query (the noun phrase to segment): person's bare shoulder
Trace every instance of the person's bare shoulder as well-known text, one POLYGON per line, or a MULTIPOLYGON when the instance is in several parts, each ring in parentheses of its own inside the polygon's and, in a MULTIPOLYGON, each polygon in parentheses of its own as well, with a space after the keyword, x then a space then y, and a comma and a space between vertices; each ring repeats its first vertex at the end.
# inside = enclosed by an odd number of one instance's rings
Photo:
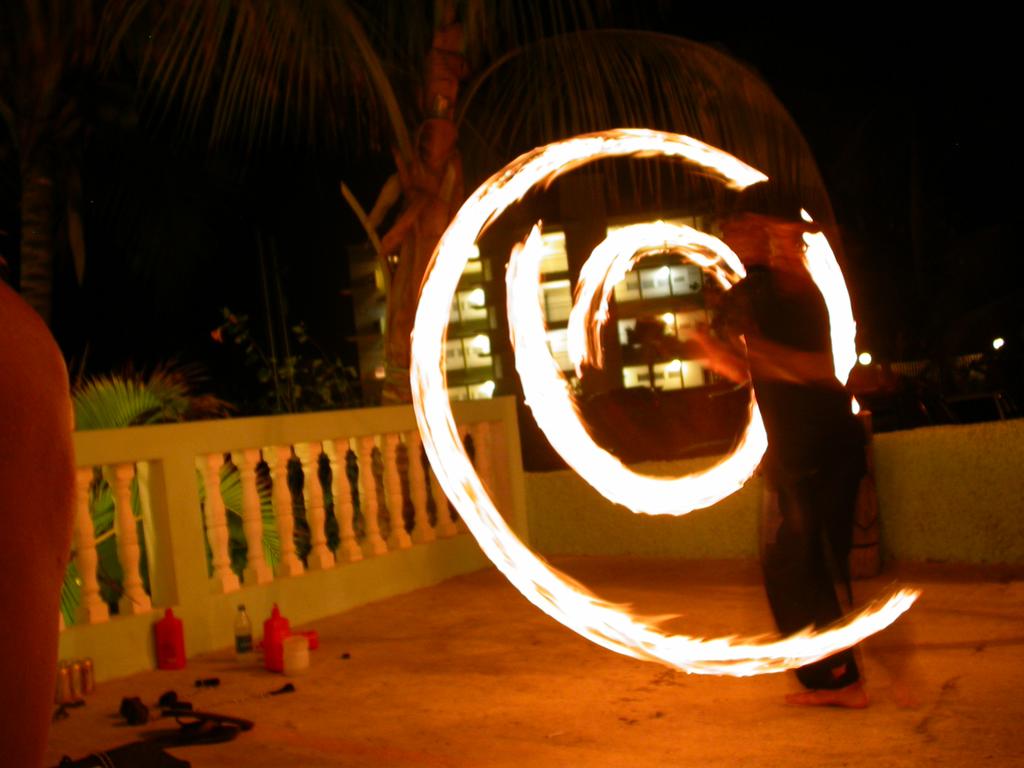
MULTIPOLYGON (((6 284, 0 281, 0 390, 8 401, 7 407, 12 409, 33 408, 59 402, 69 404, 69 384, 66 366, 58 346, 46 325, 36 312, 6 284)), ((71 416, 65 407, 62 416, 71 416)), ((9 422, 5 427, 14 426, 9 422)))

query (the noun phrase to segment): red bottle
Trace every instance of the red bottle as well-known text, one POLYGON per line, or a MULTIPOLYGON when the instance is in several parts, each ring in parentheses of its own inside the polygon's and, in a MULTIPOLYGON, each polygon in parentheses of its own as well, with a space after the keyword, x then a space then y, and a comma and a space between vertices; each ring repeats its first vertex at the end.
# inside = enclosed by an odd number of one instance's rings
POLYGON ((158 669, 180 669, 185 667, 186 662, 185 655, 183 625, 181 620, 174 616, 172 610, 168 607, 163 618, 154 625, 157 665, 158 669))
POLYGON ((283 672, 283 642, 291 633, 289 620, 282 616, 276 603, 272 607, 271 616, 263 623, 263 638, 264 664, 266 669, 277 672, 283 672))

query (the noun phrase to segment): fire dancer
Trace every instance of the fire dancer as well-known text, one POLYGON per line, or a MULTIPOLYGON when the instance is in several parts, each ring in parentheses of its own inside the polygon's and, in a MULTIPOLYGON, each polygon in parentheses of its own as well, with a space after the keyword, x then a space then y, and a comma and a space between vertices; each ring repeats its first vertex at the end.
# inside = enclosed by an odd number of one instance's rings
MULTIPOLYGON (((715 336, 700 328, 695 338, 704 350, 713 369, 734 380, 751 382, 765 425, 769 445, 762 466, 768 489, 778 496, 777 510, 765 521, 761 557, 767 595, 779 631, 787 635, 811 626, 822 629, 843 615, 833 583, 833 570, 850 586, 847 565, 857 493, 865 468, 863 427, 851 413, 851 397, 834 375, 826 306, 804 265, 802 236, 808 224, 754 214, 732 217, 723 227, 723 238, 744 262, 748 276, 722 296, 715 317, 715 336)), ((789 704, 826 705, 860 708, 869 703, 851 649, 797 669, 797 678, 809 690, 787 696, 789 704)))

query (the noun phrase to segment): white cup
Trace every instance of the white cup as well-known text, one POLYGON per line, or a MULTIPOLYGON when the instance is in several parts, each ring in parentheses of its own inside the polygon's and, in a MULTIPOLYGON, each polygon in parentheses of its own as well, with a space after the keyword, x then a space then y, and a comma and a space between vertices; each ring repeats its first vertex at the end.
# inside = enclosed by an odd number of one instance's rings
POLYGON ((308 670, 310 665, 309 646, 309 639, 303 635, 292 635, 283 640, 283 673, 288 676, 295 676, 303 674, 308 670))

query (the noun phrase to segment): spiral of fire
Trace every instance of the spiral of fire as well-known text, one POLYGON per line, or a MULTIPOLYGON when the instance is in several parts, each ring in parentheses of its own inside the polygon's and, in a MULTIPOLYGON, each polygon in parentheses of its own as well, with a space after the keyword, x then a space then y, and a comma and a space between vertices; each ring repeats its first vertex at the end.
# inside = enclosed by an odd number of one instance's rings
MULTIPOLYGON (((413 403, 425 451, 441 485, 486 555, 524 596, 544 612, 591 641, 618 653, 696 673, 741 676, 778 672, 807 664, 853 645, 895 621, 918 598, 916 590, 901 589, 824 630, 803 632, 781 638, 757 637, 700 638, 664 632, 655 621, 631 614, 627 607, 606 602, 537 557, 507 525, 473 467, 460 438, 448 398, 444 365, 444 347, 452 299, 476 241, 492 221, 536 186, 598 158, 660 155, 694 165, 737 191, 768 177, 719 149, 683 135, 640 129, 617 129, 574 137, 529 151, 492 176, 468 198, 440 240, 424 278, 413 331, 411 369, 413 403)), ((633 472, 592 440, 576 409, 568 383, 546 345, 543 312, 538 299, 541 254, 539 225, 511 253, 506 276, 509 325, 515 352, 515 365, 529 405, 541 429, 566 462, 605 497, 638 512, 680 515, 712 504, 741 488, 756 468, 768 442, 753 398, 747 427, 731 454, 705 470, 680 477, 656 477, 633 472)), ((701 267, 726 289, 744 276, 742 262, 722 241, 698 230, 659 222, 620 229, 596 248, 581 271, 568 328, 570 357, 580 373, 584 363, 600 367, 600 330, 608 315, 608 300, 615 284, 646 254, 671 251, 701 267)), ((837 377, 845 381, 855 361, 855 329, 849 297, 835 257, 823 233, 805 234, 805 262, 828 307, 837 377)))

